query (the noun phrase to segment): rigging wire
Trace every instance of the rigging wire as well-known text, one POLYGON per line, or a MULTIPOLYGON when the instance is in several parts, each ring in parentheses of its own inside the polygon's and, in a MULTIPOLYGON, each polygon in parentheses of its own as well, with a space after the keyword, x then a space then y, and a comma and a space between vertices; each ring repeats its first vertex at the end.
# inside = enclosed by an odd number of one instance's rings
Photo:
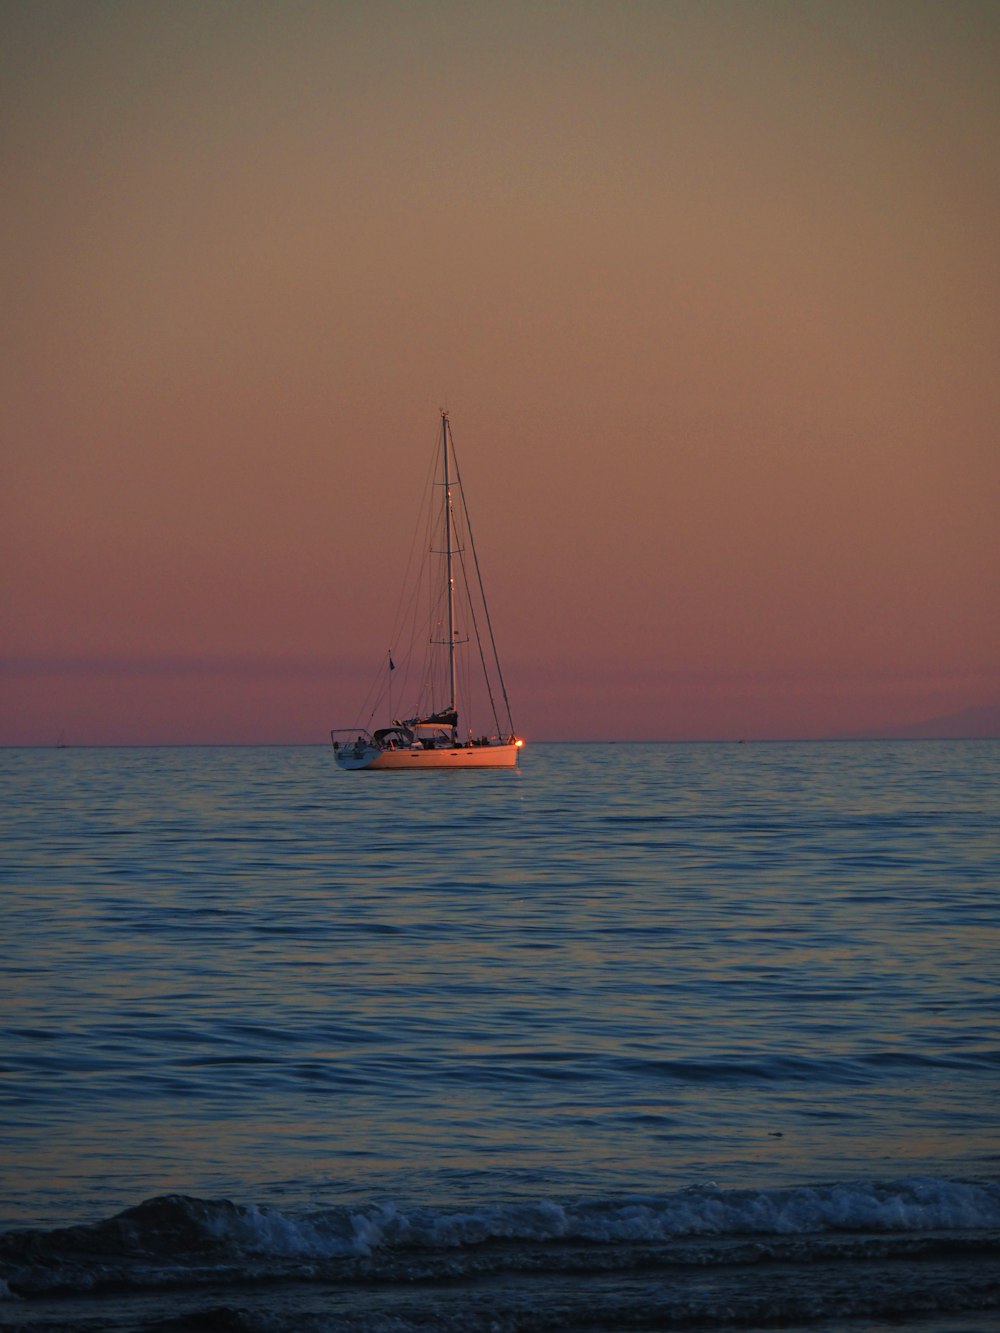
MULTIPOLYGON (((436 711, 449 688, 446 656, 433 650, 446 642, 448 589, 439 567, 447 553, 435 545, 443 529, 452 492, 458 491, 459 502, 452 505, 453 537, 452 556, 458 556, 460 612, 468 617, 476 642, 483 684, 474 689, 471 654, 459 654, 460 695, 470 738, 472 721, 485 696, 499 737, 502 733, 492 676, 495 671, 507 717, 508 734, 515 734, 510 705, 500 662, 450 424, 446 419, 454 469, 449 490, 436 480, 439 447, 435 443, 415 519, 408 557, 393 621, 389 650, 365 696, 360 715, 372 703, 366 727, 370 732, 376 715, 396 691, 399 713, 409 712, 403 707, 419 658, 418 690, 411 716, 421 717, 436 711), (481 616, 488 633, 494 671, 489 668, 481 626, 481 616), (415 557, 422 532, 425 557, 414 572, 415 557), (428 609, 422 635, 418 624, 422 607, 428 609), (393 683, 394 668, 401 672, 397 685, 393 683), (437 490, 442 489, 441 504, 434 503, 437 490), (471 548, 471 569, 465 549, 471 548), (416 652, 422 640, 423 653, 416 652)), ((454 643, 469 643, 470 634, 459 640, 454 643)), ((450 701, 458 707, 459 698, 450 701)))
MULTIPOLYGON (((469 581, 463 547, 460 552, 459 561, 465 593, 465 602, 471 619, 490 708, 498 735, 501 730, 492 683, 484 651, 482 637, 480 633, 476 607, 469 581)), ((468 524, 468 516, 465 510, 463 493, 462 509, 465 513, 466 526, 468 524)), ((470 532, 470 544, 474 550, 470 532)))
MULTIPOLYGON (((392 625, 390 651, 402 678, 397 690, 399 699, 404 699, 408 688, 416 634, 416 621, 420 604, 419 589, 426 562, 420 559, 414 574, 415 557, 422 533, 425 538, 432 528, 431 501, 436 449, 431 455, 414 522, 408 555, 392 625), (397 647, 401 643, 407 644, 402 650, 397 647), (409 626, 409 637, 404 633, 409 626)), ((368 691, 361 711, 362 715, 374 691, 377 691, 367 721, 369 731, 376 715, 389 694, 392 674, 382 665, 368 691)), ((426 654, 424 668, 426 672, 426 654)))
POLYGON ((452 439, 453 458, 457 482, 462 493, 462 502, 474 564, 494 661, 503 698, 511 734, 515 733, 509 700, 500 662, 490 615, 485 595, 479 562, 472 530, 471 520, 465 500, 457 454, 454 449, 454 443, 449 420, 448 425, 449 435, 452 439))

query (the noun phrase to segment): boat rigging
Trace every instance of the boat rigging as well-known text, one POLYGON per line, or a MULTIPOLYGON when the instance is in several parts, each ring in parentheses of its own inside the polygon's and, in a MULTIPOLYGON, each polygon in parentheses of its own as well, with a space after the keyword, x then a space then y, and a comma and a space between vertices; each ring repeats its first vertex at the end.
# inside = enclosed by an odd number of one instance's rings
MULTIPOLYGON (((337 764, 346 770, 393 769, 516 768, 524 741, 515 732, 467 510, 448 412, 441 410, 440 481, 432 485, 441 492, 440 513, 429 515, 432 531, 426 554, 439 558, 438 574, 426 583, 427 602, 422 664, 412 673, 420 636, 416 633, 400 664, 405 667, 405 688, 415 673, 416 697, 407 717, 392 717, 392 684, 396 666, 392 649, 388 654, 374 706, 365 726, 333 729, 331 736, 337 764), (390 717, 386 724, 372 729, 375 714, 382 705, 390 717), (465 647, 474 643, 479 663, 469 663, 465 647), (491 721, 488 730, 481 720, 485 716, 491 721)), ((404 604, 415 625, 419 589, 404 594, 404 604)))

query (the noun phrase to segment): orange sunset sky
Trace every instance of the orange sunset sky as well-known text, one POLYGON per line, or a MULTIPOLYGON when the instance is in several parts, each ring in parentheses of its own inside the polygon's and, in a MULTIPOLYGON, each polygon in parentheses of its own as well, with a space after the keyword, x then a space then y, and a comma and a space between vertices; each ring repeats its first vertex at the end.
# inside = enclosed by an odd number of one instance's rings
POLYGON ((5 0, 0 5, 3 273, 2 744, 140 743, 325 741, 330 725, 350 725, 386 648, 440 407, 449 407, 518 729, 529 739, 811 737, 887 727, 1000 700, 1000 4, 911 0, 495 0, 5 0))

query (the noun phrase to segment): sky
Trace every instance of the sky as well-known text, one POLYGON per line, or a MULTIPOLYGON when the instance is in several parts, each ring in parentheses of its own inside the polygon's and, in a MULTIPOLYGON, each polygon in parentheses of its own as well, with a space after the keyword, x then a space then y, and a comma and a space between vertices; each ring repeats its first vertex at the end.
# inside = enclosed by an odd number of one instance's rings
POLYGON ((533 740, 821 738, 1000 703, 1000 7, 990 0, 504 0, 0 0, 2 533, 0 744, 322 743, 331 726, 352 725, 384 653, 413 532, 412 513, 444 406, 449 409, 518 731, 533 740))

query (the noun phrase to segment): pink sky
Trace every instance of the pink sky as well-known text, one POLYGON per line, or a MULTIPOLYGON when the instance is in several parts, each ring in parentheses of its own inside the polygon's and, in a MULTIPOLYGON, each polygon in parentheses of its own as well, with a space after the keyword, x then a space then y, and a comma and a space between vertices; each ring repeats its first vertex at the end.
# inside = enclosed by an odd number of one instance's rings
POLYGON ((0 744, 94 743, 323 741, 330 725, 350 724, 384 651, 413 530, 411 509, 444 404, 451 412, 517 725, 529 739, 819 736, 896 724, 1000 701, 1000 7, 976 2, 542 3, 221 3, 40 0, 0 8, 3 180, 3 679, 0 744))

